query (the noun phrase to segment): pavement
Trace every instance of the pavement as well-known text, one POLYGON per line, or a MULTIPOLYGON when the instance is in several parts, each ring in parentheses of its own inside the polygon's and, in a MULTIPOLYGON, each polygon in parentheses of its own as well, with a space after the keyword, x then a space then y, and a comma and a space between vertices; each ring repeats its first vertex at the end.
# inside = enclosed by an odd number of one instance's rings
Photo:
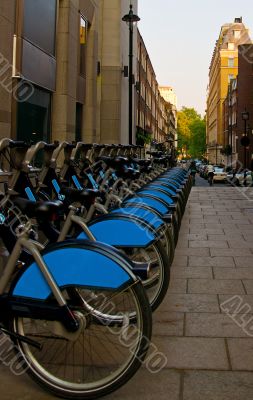
MULTIPOLYGON (((104 399, 146 400, 244 400, 253 399, 253 215, 253 187, 247 190, 218 184, 212 187, 204 187, 199 177, 192 190, 183 219, 174 261, 171 270, 171 281, 169 290, 163 303, 154 314, 153 344, 166 358, 166 362, 161 372, 153 373, 145 366, 123 387, 104 399)), ((0 378, 1 400, 20 399, 31 400, 54 399, 44 392, 25 375, 19 377, 13 376, 9 369, 2 365, 0 369, 0 378)))

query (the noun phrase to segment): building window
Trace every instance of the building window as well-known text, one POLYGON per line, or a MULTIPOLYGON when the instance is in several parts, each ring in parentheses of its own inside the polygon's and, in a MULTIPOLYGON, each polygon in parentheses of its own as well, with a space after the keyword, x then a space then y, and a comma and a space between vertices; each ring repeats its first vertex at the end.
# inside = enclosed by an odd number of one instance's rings
POLYGON ((23 37, 36 46, 43 50, 47 53, 54 56, 55 54, 55 40, 56 22, 57 4, 57 0, 25 0, 24 3, 23 33, 23 37))
POLYGON ((80 16, 80 60, 79 71, 81 75, 85 76, 86 72, 86 53, 87 35, 87 25, 88 27, 87 20, 82 16, 80 16))
POLYGON ((75 140, 76 142, 80 142, 82 139, 82 123, 83 109, 83 105, 80 103, 76 103, 76 118, 75 135, 75 140))
POLYGON ((234 43, 228 43, 228 50, 234 50, 235 46, 234 43))
POLYGON ((241 35, 241 31, 238 30, 234 30, 234 37, 237 39, 239 39, 241 35))
POLYGON ((23 101, 22 98, 22 90, 24 90, 24 84, 18 94, 19 101, 17 103, 18 107, 17 112, 17 136, 18 140, 23 140, 28 143, 33 142, 43 141, 50 142, 51 124, 51 93, 43 89, 36 87, 33 88, 33 92, 27 100, 23 101))
POLYGON ((233 68, 234 66, 234 58, 230 57, 232 58, 228 58, 228 67, 233 68))

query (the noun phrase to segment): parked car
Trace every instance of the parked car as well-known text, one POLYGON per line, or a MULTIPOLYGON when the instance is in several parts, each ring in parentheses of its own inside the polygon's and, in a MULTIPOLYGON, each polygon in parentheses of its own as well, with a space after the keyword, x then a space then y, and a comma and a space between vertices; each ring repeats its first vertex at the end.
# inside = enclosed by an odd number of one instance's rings
POLYGON ((200 162, 196 162, 196 168, 197 172, 200 172, 200 169, 203 164, 199 161, 200 162))
MULTIPOLYGON (((243 186, 244 184, 244 171, 240 171, 236 172, 235 176, 233 176, 233 171, 231 171, 227 174, 226 179, 228 182, 228 183, 239 186, 243 186)), ((251 186, 252 184, 252 175, 251 171, 247 171, 246 174, 246 182, 247 186, 251 186)))
POLYGON ((213 168, 214 174, 213 181, 216 182, 222 182, 226 181, 227 175, 227 173, 226 173, 224 168, 219 166, 214 166, 213 168))

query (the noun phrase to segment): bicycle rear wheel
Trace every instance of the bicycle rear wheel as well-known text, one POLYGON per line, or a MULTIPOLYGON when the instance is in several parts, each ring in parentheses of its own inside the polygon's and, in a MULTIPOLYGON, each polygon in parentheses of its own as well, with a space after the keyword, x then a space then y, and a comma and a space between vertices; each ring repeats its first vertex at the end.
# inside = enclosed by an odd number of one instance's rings
POLYGON ((152 326, 150 308, 144 289, 139 281, 135 281, 126 288, 112 292, 105 291, 95 292, 91 290, 73 287, 63 291, 68 304, 79 320, 80 327, 77 333, 67 332, 59 322, 44 321, 30 318, 13 317, 10 324, 13 331, 36 341, 42 345, 42 351, 18 340, 16 344, 16 349, 25 362, 24 367, 30 375, 37 383, 58 396, 70 399, 78 398, 91 399, 110 393, 118 388, 128 381, 141 365, 148 349, 152 326), (82 304, 71 298, 71 289, 80 294, 80 298, 84 300, 82 304), (89 303, 89 307, 84 305, 89 303))
POLYGON ((132 248, 127 251, 125 250, 127 255, 132 261, 146 263, 150 266, 149 276, 146 280, 142 280, 143 287, 145 288, 149 303, 153 312, 157 309, 163 300, 167 292, 169 286, 170 278, 170 260, 167 254, 161 241, 158 241, 147 248, 132 248))

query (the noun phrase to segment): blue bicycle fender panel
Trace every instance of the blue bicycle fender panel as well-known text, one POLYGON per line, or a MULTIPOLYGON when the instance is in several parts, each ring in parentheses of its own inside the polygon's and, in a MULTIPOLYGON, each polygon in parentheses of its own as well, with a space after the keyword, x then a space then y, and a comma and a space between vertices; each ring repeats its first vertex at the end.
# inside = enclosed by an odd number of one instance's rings
MULTIPOLYGON (((156 182, 154 186, 156 186, 161 189, 166 190, 168 189, 172 191, 174 195, 175 192, 176 194, 176 190, 177 190, 179 186, 171 183, 172 182, 165 181, 167 182, 161 181, 157 182, 156 182)), ((153 184, 152 185, 153 187, 153 184)))
POLYGON ((175 195, 176 193, 176 192, 169 188, 167 188, 161 185, 162 186, 156 185, 149 185, 148 188, 149 190, 150 188, 155 190, 158 189, 162 190, 170 195, 175 195))
POLYGON ((179 180, 174 177, 171 176, 166 179, 166 178, 159 179, 156 181, 163 180, 166 182, 170 182, 174 184, 180 185, 180 184, 183 179, 181 180, 180 178, 179 180))
POLYGON ((147 197, 146 198, 143 194, 143 197, 134 197, 125 201, 124 203, 128 203, 129 204, 133 203, 137 203, 141 205, 145 205, 149 206, 159 213, 163 215, 167 213, 168 212, 168 208, 163 204, 157 200, 147 197))
POLYGON ((115 209, 110 212, 119 214, 120 213, 125 216, 130 217, 131 217, 131 215, 135 216, 144 220, 151 225, 154 229, 158 229, 163 223, 162 219, 157 216, 156 214, 142 208, 136 207, 125 207, 127 208, 120 207, 122 208, 115 209))
MULTIPOLYGON (((111 290, 116 289, 128 282, 130 277, 126 270, 113 260, 106 256, 93 250, 80 248, 66 248, 55 250, 44 255, 43 258, 49 270, 57 284, 60 288, 71 285, 75 285, 81 287, 91 287, 111 290)), ((34 262, 23 273, 17 283, 13 291, 13 296, 19 296, 41 300, 47 299, 52 292, 37 264, 34 262)))
POLYGON ((170 195, 166 195, 158 191, 148 190, 144 190, 137 193, 143 194, 145 195, 145 194, 153 196, 160 199, 164 201, 168 204, 172 204, 175 202, 168 196, 170 195))
POLYGON ((178 184, 179 183, 170 177, 164 178, 166 177, 162 177, 160 178, 159 178, 155 181, 158 182, 162 182, 166 184, 167 183, 178 185, 178 184))
MULTIPOLYGON (((139 223, 133 220, 129 219, 110 218, 110 214, 105 220, 97 221, 89 225, 89 229, 97 240, 113 246, 124 247, 146 247, 152 243, 155 239, 155 235, 147 226, 143 226, 139 223)), ((85 236, 82 232, 78 237, 78 239, 85 239, 85 236)))

